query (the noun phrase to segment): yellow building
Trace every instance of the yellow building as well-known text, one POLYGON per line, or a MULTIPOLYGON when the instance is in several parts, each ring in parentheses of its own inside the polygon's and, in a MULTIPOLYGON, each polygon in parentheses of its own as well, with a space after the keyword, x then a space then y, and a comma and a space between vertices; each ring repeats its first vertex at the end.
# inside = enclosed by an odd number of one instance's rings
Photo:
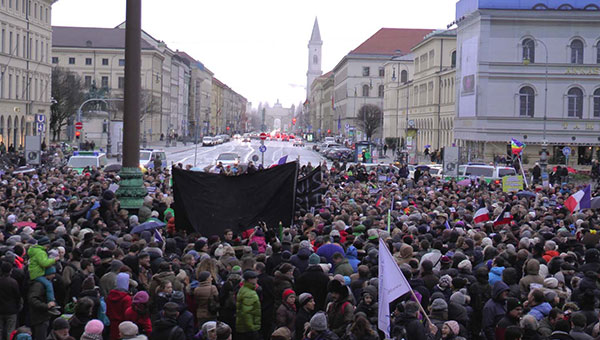
POLYGON ((49 134, 49 128, 51 97, 51 63, 50 55, 52 42, 51 7, 55 0, 16 0, 12 1, 5 0, 0 3, 0 70, 0 139, 7 147, 11 145, 18 147, 24 146, 25 135, 37 135, 39 130, 47 141, 49 134), (36 123, 36 119, 45 120, 44 129, 36 123))
POLYGON ((424 40, 412 48, 411 54, 395 58, 386 64, 386 80, 384 120, 384 133, 390 137, 401 137, 401 145, 405 145, 412 154, 421 154, 427 148, 431 151, 439 150, 454 143, 453 128, 455 113, 455 76, 456 54, 456 30, 436 31, 426 36, 424 40), (408 105, 408 116, 405 114, 408 105))
POLYGON ((331 71, 315 79, 312 83, 310 91, 309 106, 310 119, 309 124, 313 133, 315 133, 317 138, 330 135, 339 135, 343 133, 343 127, 338 130, 337 125, 337 116, 335 116, 333 106, 332 108, 334 87, 334 76, 332 71, 331 71))

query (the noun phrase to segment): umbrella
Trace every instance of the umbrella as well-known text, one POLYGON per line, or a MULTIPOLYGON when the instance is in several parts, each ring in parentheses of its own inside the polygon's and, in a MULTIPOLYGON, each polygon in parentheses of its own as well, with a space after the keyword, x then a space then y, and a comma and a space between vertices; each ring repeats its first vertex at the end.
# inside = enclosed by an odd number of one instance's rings
POLYGON ((31 168, 26 166, 22 166, 13 171, 13 174, 17 174, 26 173, 35 172, 36 170, 35 168, 31 168))
POLYGON ((596 197, 593 197, 591 200, 591 209, 600 209, 600 196, 596 197))
MULTIPOLYGON (((568 173, 576 174, 577 172, 577 170, 571 167, 567 167, 568 173)), ((556 171, 557 167, 555 167, 554 166, 553 171, 556 171)))
POLYGON ((524 198, 522 197, 529 198, 535 198, 536 196, 536 194, 530 191, 521 191, 516 194, 518 198, 524 198))
POLYGON ((462 180, 458 182, 457 181, 457 185, 464 186, 470 186, 471 184, 471 180, 469 179, 464 179, 462 180))
POLYGON ((121 164, 117 163, 112 163, 114 164, 110 164, 104 167, 104 172, 118 172, 121 170, 122 166, 121 164))
POLYGON ((432 146, 428 144, 423 147, 427 148, 430 148, 432 146))
POLYGON ((415 169, 420 169, 422 171, 426 171, 430 170, 430 167, 426 165, 419 165, 415 167, 417 168, 415 169))
POLYGON ((13 225, 20 228, 22 227, 26 227, 28 226, 34 229, 37 227, 37 224, 33 222, 21 221, 22 222, 17 222, 13 225))
POLYGON ((160 228, 166 225, 165 223, 158 221, 154 220, 149 221, 136 226, 132 229, 131 233, 140 233, 147 230, 149 231, 155 229, 160 228))

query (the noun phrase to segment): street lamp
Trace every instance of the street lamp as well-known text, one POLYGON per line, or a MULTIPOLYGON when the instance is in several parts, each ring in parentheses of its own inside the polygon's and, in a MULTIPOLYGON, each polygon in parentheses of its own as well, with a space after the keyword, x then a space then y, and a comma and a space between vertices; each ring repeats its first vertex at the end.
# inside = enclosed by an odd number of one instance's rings
MULTIPOLYGON (((397 97, 397 102, 396 127, 396 135, 398 130, 398 118, 400 110, 399 97, 400 99, 400 88, 399 90, 401 78, 400 73, 400 66, 403 66, 406 72, 407 77, 405 82, 406 88, 406 97, 405 128, 404 145, 404 149, 406 149, 406 161, 408 164, 408 152, 407 145, 409 114, 409 98, 410 90, 408 85, 409 83, 408 79, 409 71, 408 67, 404 64, 398 62, 398 71, 399 75, 397 78, 395 73, 397 69, 393 68, 393 72, 392 79, 394 81, 398 80, 398 84, 397 88, 398 92, 397 97)), ((399 143, 399 137, 398 140, 399 143)))
MULTIPOLYGON (((547 181, 548 177, 547 170, 547 161, 548 157, 547 150, 548 143, 546 139, 547 110, 548 84, 548 65, 549 67, 548 58, 548 52, 547 45, 542 41, 536 38, 531 37, 535 42, 540 44, 544 47, 545 51, 545 74, 544 105, 543 128, 542 148, 542 152, 540 158, 540 164, 542 172, 542 179, 543 183, 547 181)), ((526 58, 523 62, 527 65, 529 64, 530 60, 526 58)))

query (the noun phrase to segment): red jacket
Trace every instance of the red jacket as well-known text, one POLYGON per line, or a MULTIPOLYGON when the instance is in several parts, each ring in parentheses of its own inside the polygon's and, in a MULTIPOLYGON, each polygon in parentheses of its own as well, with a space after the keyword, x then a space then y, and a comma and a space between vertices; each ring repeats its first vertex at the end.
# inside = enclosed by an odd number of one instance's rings
POLYGON ((106 314, 110 321, 110 340, 119 340, 119 330, 118 328, 120 323, 127 320, 125 314, 127 309, 131 307, 132 303, 132 299, 128 292, 125 292, 120 290, 113 289, 109 293, 106 299, 106 306, 107 311, 106 314))
POLYGON ((150 318, 149 313, 145 315, 141 315, 134 309, 132 304, 132 306, 126 309, 125 316, 125 320, 130 321, 138 325, 140 332, 148 336, 149 337, 152 332, 152 326, 150 318))
POLYGON ((550 261, 552 258, 560 255, 557 251, 551 250, 553 251, 546 251, 546 252, 542 257, 547 263, 550 262, 550 261))

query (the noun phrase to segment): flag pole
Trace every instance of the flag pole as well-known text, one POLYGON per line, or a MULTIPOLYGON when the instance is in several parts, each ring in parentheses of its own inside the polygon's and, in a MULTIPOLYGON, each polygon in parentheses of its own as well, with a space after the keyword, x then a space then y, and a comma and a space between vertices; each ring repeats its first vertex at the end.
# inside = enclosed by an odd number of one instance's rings
POLYGON ((521 160, 521 155, 518 156, 519 163, 521 170, 525 185, 525 187, 529 187, 526 176, 525 175, 523 166, 521 160))

